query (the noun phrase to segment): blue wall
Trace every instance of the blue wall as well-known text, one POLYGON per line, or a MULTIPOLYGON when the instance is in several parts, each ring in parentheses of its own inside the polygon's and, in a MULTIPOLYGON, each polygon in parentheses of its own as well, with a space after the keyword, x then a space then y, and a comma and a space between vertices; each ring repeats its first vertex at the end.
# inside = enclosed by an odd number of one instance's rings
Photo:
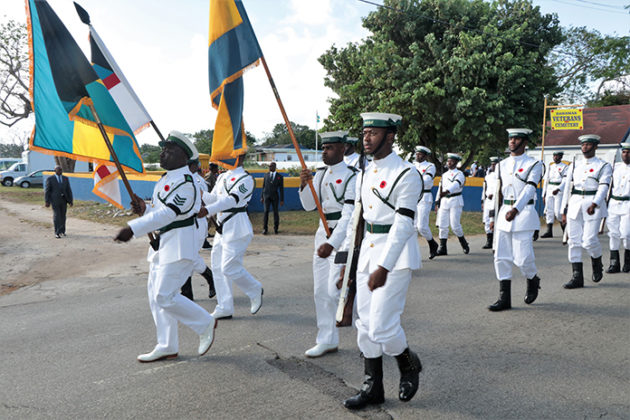
MULTIPOLYGON (((92 201, 105 203, 107 202, 92 193, 93 185, 93 180, 91 175, 87 176, 84 174, 66 174, 69 178, 75 200, 92 201)), ((481 211, 481 199, 482 187, 476 186, 465 186, 462 194, 464 199, 464 211, 481 211)), ((295 210, 302 210, 297 187, 284 187, 285 200, 284 206, 280 207, 280 211, 295 210)), ((144 199, 150 200, 153 192, 155 181, 135 180, 131 179, 130 182, 133 192, 144 199)), ((263 212, 263 206, 260 201, 262 190, 259 186, 255 190, 250 201, 248 210, 251 212, 263 212)), ((130 198, 121 180, 119 182, 123 205, 126 209, 130 207, 130 198)), ((542 190, 538 188, 538 200, 537 207, 539 214, 542 214, 542 201, 541 194, 542 190)), ((289 179, 284 182, 295 186, 298 183, 293 179, 289 179)), ((432 189, 433 197, 437 193, 438 187, 434 186, 432 189)), ((262 178, 262 174, 253 173, 255 178, 262 178)))

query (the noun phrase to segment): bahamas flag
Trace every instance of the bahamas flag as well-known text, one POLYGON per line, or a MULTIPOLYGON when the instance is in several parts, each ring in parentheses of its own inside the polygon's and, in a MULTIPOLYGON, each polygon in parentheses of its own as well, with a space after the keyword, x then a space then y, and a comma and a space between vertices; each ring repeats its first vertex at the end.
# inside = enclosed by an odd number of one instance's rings
POLYGON ((144 172, 143 165, 138 146, 132 130, 105 86, 59 18, 45 0, 27 0, 27 12, 29 35, 31 67, 31 97, 36 120, 34 132, 30 140, 30 149, 65 156, 75 159, 100 162, 105 164, 113 160, 99 129, 89 105, 93 105, 109 137, 120 163, 129 170, 140 173, 144 172))
POLYGON ((218 110, 213 139, 211 161, 220 162, 224 166, 234 169, 237 157, 247 150, 245 130, 242 120, 244 91, 242 76, 245 70, 258 64, 262 53, 241 0, 210 0, 209 51, 209 79, 210 93, 213 107, 218 110))

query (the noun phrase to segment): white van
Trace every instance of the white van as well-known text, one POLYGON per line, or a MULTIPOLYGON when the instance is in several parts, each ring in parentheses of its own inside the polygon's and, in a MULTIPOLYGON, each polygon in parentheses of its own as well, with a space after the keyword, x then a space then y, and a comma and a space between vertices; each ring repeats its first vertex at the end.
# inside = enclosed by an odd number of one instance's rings
POLYGON ((0 158, 0 171, 2 171, 6 170, 10 167, 17 162, 18 162, 22 159, 16 158, 0 158))

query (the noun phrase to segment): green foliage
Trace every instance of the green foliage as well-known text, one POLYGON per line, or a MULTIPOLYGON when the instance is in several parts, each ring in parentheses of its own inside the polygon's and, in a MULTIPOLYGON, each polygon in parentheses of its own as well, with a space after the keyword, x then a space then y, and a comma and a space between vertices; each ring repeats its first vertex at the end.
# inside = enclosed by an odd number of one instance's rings
MULTIPOLYGON (((285 123, 277 123, 274 127, 271 133, 267 134, 261 146, 282 145, 292 145, 292 141, 285 123)), ((294 134, 299 145, 304 148, 311 149, 315 149, 315 131, 307 126, 302 125, 290 122, 294 134)))
POLYGON ((590 31, 584 27, 577 28, 570 28, 563 31, 564 41, 554 49, 554 54, 551 55, 551 62, 555 69, 560 85, 563 91, 559 99, 565 103, 580 103, 591 96, 596 101, 604 91, 605 83, 615 81, 623 90, 628 88, 627 76, 630 75, 630 36, 619 37, 609 36, 603 36, 597 31, 590 31), (596 92, 592 93, 588 86, 598 81, 596 92))
POLYGON ((211 154, 213 135, 215 130, 200 130, 193 134, 187 134, 192 140, 199 153, 211 154))
POLYGON ((596 100, 592 100, 587 102, 587 107, 591 108, 596 107, 600 107, 620 105, 626 105, 630 104, 630 90, 625 90, 615 91, 607 90, 596 100))
POLYGON ((403 115, 403 124, 398 133, 398 143, 404 152, 411 152, 417 144, 425 145, 434 151, 433 158, 437 162, 448 150, 464 153, 464 167, 479 153, 493 153, 506 147, 506 127, 522 126, 538 129, 545 94, 554 94, 559 91, 553 71, 546 58, 549 51, 563 40, 556 16, 544 15, 527 0, 486 2, 481 0, 389 0, 384 3, 396 9, 381 8, 364 18, 364 26, 372 33, 365 41, 340 48, 333 46, 318 59, 327 72, 325 82, 339 97, 331 99, 330 116, 325 122, 326 129, 350 128, 352 134, 359 134, 361 127, 360 112, 375 111, 397 113, 403 115))
POLYGON ((19 144, 6 144, 0 143, 0 156, 6 158, 21 158, 23 150, 24 150, 24 146, 19 144))
POLYGON ((148 144, 144 144, 140 146, 140 152, 144 163, 159 163, 160 160, 159 157, 161 151, 161 147, 148 144))

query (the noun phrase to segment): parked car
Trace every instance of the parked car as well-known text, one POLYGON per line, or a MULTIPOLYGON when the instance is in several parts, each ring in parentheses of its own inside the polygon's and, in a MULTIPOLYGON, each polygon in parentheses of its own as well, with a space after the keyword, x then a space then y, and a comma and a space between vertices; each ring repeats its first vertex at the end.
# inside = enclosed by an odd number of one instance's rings
POLYGON ((43 181, 44 179, 43 172, 48 171, 52 172, 54 170, 39 170, 29 174, 25 176, 19 177, 15 179, 14 184, 19 186, 23 188, 28 188, 32 186, 43 186, 43 181))

